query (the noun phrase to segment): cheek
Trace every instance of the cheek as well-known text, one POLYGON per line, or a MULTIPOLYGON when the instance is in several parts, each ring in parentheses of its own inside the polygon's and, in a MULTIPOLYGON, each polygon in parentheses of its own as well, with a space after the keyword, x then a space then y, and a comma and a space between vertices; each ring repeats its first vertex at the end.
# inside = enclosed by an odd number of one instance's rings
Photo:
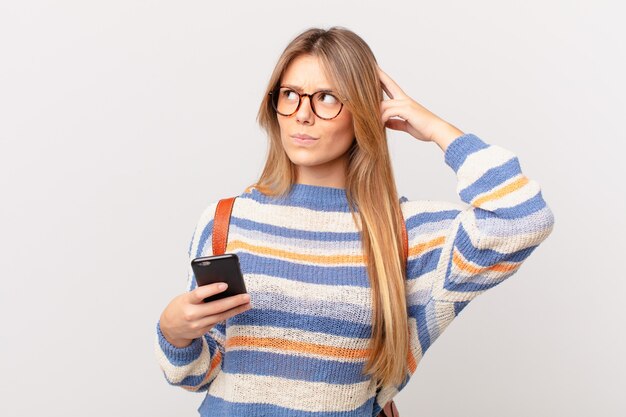
POLYGON ((341 147, 345 147, 351 144, 354 137, 354 131, 351 118, 347 118, 343 120, 342 119, 340 124, 335 127, 334 135, 336 143, 341 147))
POLYGON ((287 131, 288 131, 287 127, 287 123, 279 118, 278 121, 279 126, 280 130, 280 137, 282 142, 284 143, 286 142, 288 138, 284 136, 288 135, 287 131))
POLYGON ((341 129, 345 134, 349 135, 354 136, 353 119, 351 113, 347 112, 344 116, 340 121, 341 129))

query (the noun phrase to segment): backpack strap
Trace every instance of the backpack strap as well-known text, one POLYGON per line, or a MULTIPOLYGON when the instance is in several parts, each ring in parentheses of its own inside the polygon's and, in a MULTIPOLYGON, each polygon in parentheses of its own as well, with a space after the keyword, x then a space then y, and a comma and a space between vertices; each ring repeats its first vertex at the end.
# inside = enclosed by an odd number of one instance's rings
POLYGON ((213 255, 220 255, 225 253, 227 242, 230 217, 234 203, 236 197, 230 197, 219 200, 215 211, 212 238, 213 255))
MULTIPOLYGON (((214 220, 212 237, 213 255, 217 255, 224 254, 227 242, 230 217, 236 196, 219 200, 216 209, 214 220)), ((408 259, 408 237, 405 223, 403 219, 402 228, 403 250, 404 252, 405 266, 408 259)))
POLYGON ((408 237, 406 228, 406 224, 403 218, 402 226, 402 230, 403 248, 405 263, 405 270, 406 268, 406 264, 408 260, 408 237))

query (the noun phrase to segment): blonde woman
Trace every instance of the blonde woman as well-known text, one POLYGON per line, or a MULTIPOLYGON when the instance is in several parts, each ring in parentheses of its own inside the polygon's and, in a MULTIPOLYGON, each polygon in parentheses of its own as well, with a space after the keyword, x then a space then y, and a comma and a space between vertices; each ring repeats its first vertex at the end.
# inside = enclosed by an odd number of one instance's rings
MULTIPOLYGON (((344 27, 310 28, 289 42, 271 75, 257 118, 269 137, 269 151, 261 177, 238 196, 233 207, 226 252, 238 254, 249 297, 238 295, 203 304, 202 299, 222 291, 217 284, 198 287, 190 268, 187 291, 175 297, 164 310, 156 326, 156 355, 168 383, 206 394, 198 410, 201 416, 369 417, 397 412, 390 401, 405 387, 428 348, 472 299, 511 276, 552 230, 555 218, 543 199, 538 183, 522 174, 517 156, 500 146, 489 144, 474 134, 463 132, 417 103, 379 67, 370 48, 359 36, 344 27), (465 204, 441 201, 412 201, 397 192, 387 143, 386 128, 407 132, 409 139, 435 143, 442 151, 442 160, 457 174, 457 193, 465 204), (405 222, 408 238, 408 263, 404 262, 402 231, 405 222)), ((190 243, 189 258, 212 255, 211 237, 216 201, 204 209, 190 243)))

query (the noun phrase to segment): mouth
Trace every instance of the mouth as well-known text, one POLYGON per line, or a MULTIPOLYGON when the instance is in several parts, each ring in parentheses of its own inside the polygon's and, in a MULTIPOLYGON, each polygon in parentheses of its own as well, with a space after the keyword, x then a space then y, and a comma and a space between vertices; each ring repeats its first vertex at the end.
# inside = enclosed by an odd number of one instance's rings
POLYGON ((304 146, 313 146, 316 142, 319 139, 303 134, 293 134, 295 135, 291 135, 293 139, 293 143, 297 145, 304 146))
POLYGON ((319 139, 305 134, 294 134, 290 136, 294 137, 293 138, 301 140, 315 140, 319 139))

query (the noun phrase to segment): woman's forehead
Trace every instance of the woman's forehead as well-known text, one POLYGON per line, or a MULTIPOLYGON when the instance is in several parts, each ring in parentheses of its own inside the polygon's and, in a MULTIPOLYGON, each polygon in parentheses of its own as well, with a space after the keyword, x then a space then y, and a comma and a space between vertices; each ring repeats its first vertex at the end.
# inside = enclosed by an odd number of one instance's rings
POLYGON ((305 88, 319 90, 332 90, 334 86, 331 80, 327 79, 324 70, 319 61, 316 57, 307 56, 296 57, 288 66, 281 80, 281 85, 290 87, 300 92, 305 88))
MULTIPOLYGON (((316 91, 332 91, 333 89, 332 87, 325 85, 312 85, 312 87, 310 87, 316 91)), ((304 88, 301 86, 288 83, 281 83, 282 88, 283 87, 288 87, 295 90, 299 92, 302 92, 304 88)))

